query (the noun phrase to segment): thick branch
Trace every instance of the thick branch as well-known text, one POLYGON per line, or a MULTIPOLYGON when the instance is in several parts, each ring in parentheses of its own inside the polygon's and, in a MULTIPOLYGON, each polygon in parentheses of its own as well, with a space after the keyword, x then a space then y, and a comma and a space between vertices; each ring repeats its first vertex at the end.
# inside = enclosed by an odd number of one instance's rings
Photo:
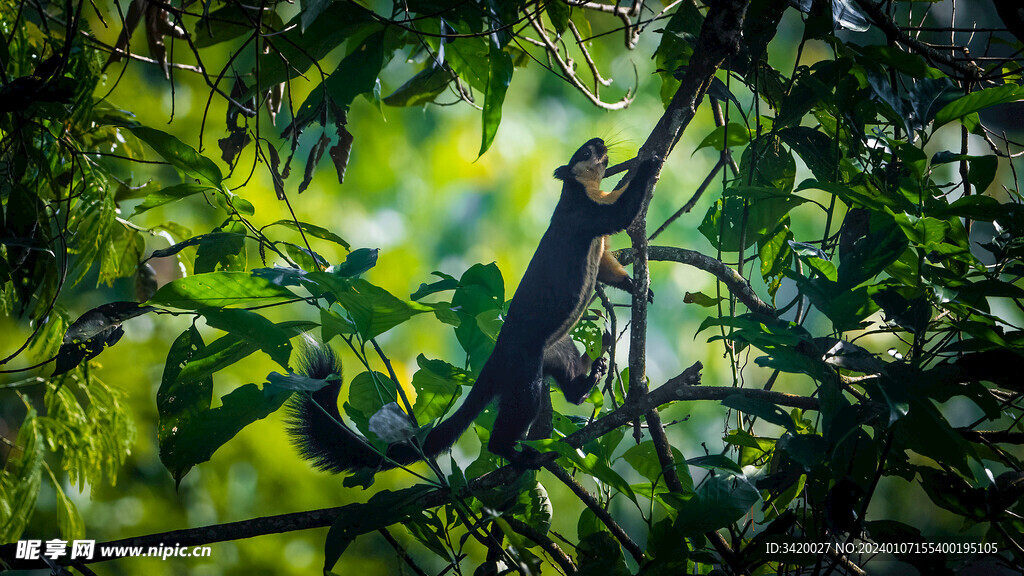
MULTIPOLYGON (((649 250, 649 260, 660 261, 672 261, 692 266, 710 273, 715 276, 726 285, 730 292, 753 312, 770 316, 775 316, 776 312, 774 308, 760 299, 746 280, 734 270, 718 260, 692 250, 663 246, 651 246, 649 250)), ((617 259, 625 265, 633 262, 635 252, 627 249, 612 252, 617 259)))

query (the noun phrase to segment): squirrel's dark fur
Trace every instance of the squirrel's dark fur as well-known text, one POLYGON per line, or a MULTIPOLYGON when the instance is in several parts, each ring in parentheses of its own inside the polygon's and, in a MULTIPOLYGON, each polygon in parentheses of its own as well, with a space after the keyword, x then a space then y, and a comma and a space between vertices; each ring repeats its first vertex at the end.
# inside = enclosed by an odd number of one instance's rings
MULTIPOLYGON (((431 457, 449 449, 490 401, 496 400, 498 413, 488 447, 492 452, 515 462, 520 457, 514 446, 525 434, 538 413, 546 389, 544 374, 552 376, 570 402, 581 403, 604 373, 607 365, 603 358, 593 362, 578 353, 567 335, 585 311, 597 280, 600 263, 605 252, 605 237, 623 230, 636 218, 649 182, 656 172, 656 160, 641 161, 628 185, 615 191, 615 199, 598 202, 587 193, 602 180, 608 162, 606 145, 599 138, 586 143, 554 174, 564 185, 550 223, 512 299, 492 353, 459 409, 431 430, 419 450, 409 444, 393 444, 387 451, 388 460, 402 465, 424 456, 431 457)), ((362 437, 343 425, 336 403, 341 384, 340 377, 320 390, 293 403, 291 431, 303 456, 320 469, 336 472, 358 468, 387 468, 394 465, 381 457, 362 437)), ((302 370, 314 379, 341 373, 334 352, 324 345, 311 348, 302 370)))

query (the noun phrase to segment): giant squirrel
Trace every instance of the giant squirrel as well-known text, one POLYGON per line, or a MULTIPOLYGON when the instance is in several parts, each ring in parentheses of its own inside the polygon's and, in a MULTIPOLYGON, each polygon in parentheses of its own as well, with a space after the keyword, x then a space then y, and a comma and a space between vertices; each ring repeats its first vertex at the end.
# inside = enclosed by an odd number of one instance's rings
MULTIPOLYGON (((405 442, 390 445, 385 459, 360 436, 343 424, 337 405, 341 377, 330 379, 325 387, 292 403, 291 431, 302 456, 324 471, 339 472, 360 468, 383 469, 406 464, 447 451, 491 401, 497 399, 497 415, 488 446, 490 451, 516 464, 523 461, 514 444, 523 437, 539 412, 542 394, 546 393, 545 374, 553 377, 568 401, 580 404, 607 370, 604 358, 591 362, 586 354, 580 355, 567 335, 584 312, 607 260, 606 237, 625 229, 638 214, 648 185, 657 172, 656 159, 641 160, 632 179, 611 193, 600 192, 600 183, 609 162, 604 141, 595 137, 575 152, 567 165, 556 168, 553 176, 564 183, 549 225, 511 301, 492 353, 459 409, 429 432, 420 447, 405 442)), ((300 368, 308 377, 325 379, 340 372, 340 364, 329 346, 311 346, 300 368)), ((627 286, 620 278, 626 273, 616 261, 609 277, 617 287, 627 286)), ((632 292, 631 278, 626 289, 632 292)))

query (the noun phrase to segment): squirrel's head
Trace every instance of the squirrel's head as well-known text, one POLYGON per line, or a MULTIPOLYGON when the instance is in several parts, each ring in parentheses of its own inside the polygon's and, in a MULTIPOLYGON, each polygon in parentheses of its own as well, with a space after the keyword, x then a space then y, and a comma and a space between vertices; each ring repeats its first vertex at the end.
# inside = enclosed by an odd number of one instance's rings
POLYGON ((557 168, 554 173, 554 177, 563 181, 576 180, 588 189, 593 188, 599 189, 608 164, 608 151, 603 139, 595 138, 586 143, 574 153, 568 164, 557 168))

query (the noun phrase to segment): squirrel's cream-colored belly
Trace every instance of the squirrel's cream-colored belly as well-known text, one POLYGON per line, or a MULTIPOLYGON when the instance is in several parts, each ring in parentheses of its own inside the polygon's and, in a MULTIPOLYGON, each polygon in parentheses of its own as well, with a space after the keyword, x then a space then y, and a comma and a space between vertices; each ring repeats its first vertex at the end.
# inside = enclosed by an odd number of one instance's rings
POLYGON ((571 331, 585 311, 593 293, 595 287, 600 261, 605 249, 605 237, 597 237, 592 241, 586 257, 582 290, 578 293, 578 297, 564 324, 551 334, 545 342, 545 347, 562 338, 571 331))

